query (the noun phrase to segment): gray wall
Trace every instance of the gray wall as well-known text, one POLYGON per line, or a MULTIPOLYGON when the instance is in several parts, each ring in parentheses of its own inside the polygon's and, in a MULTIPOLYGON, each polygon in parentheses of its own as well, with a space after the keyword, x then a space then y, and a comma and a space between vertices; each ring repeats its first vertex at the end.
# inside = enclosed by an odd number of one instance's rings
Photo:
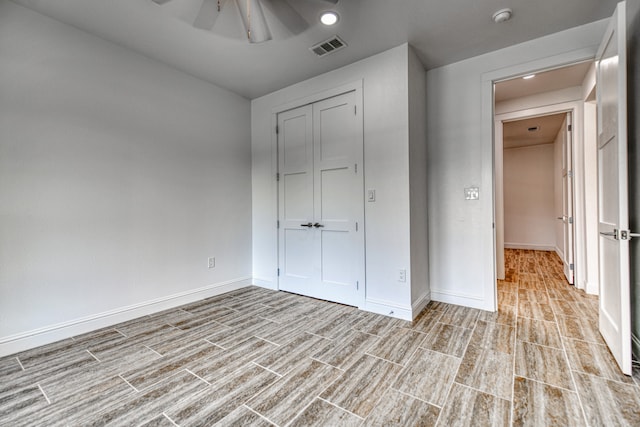
MULTIPOLYGON (((640 0, 627 0, 627 30, 628 46, 627 50, 628 72, 628 132, 629 154, 629 187, 630 229, 635 232, 640 232, 640 0)), ((634 337, 633 349, 636 357, 640 358, 640 238, 631 239, 630 247, 632 319, 632 333, 634 337)))
POLYGON ((249 284, 251 273, 251 166, 249 101, 123 48, 9 2, 0 2, 0 354, 91 328, 125 317, 136 317, 144 306, 152 310, 218 291, 217 285, 249 284), (208 256, 216 256, 216 269, 207 269, 208 256))
POLYGON ((493 310, 495 289, 493 270, 494 247, 493 214, 493 148, 485 130, 490 128, 492 116, 490 98, 483 99, 483 85, 485 77, 515 67, 535 67, 534 63, 548 63, 556 56, 566 57, 570 52, 579 51, 594 55, 606 28, 607 21, 603 20, 554 34, 428 71, 427 75, 428 195, 428 218, 430 285, 433 300, 493 310), (480 187, 480 200, 465 201, 464 187, 480 187))
POLYGON ((256 284, 271 288, 277 287, 277 231, 275 225, 277 218, 277 190, 274 177, 277 170, 275 159, 276 150, 273 135, 273 113, 278 107, 358 81, 363 82, 364 170, 365 189, 376 189, 376 202, 365 203, 366 269, 366 310, 386 314, 392 311, 394 316, 409 319, 412 315, 411 227, 410 223, 409 126, 408 68, 410 47, 405 44, 360 61, 252 100, 253 198, 253 270, 256 284), (406 282, 398 282, 398 269, 407 269, 406 282))

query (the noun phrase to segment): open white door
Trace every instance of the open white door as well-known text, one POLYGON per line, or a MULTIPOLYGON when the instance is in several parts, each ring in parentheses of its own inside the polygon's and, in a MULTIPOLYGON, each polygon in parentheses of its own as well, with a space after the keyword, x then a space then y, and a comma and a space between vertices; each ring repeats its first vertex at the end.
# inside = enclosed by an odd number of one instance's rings
POLYGON ((626 105, 626 41, 625 2, 620 2, 616 9, 597 54, 598 153, 598 207, 599 241, 600 293, 599 329, 624 374, 631 375, 632 371, 631 356, 629 249, 627 138, 626 105))
POLYGON ((566 118, 563 124, 562 135, 562 214, 563 228, 563 255, 564 273, 567 280, 570 284, 574 284, 574 225, 573 202, 573 172, 572 170, 573 160, 572 118, 571 113, 566 113, 566 118))

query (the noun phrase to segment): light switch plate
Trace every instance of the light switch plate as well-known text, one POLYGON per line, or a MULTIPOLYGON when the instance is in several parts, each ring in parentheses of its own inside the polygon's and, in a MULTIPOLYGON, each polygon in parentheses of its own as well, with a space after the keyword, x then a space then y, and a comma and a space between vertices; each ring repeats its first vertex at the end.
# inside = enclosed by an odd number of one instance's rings
POLYGON ((479 198, 479 188, 477 187, 470 187, 464 189, 465 195, 465 200, 478 200, 479 198))
POLYGON ((375 189, 371 189, 367 190, 367 201, 370 202, 375 202, 375 189))

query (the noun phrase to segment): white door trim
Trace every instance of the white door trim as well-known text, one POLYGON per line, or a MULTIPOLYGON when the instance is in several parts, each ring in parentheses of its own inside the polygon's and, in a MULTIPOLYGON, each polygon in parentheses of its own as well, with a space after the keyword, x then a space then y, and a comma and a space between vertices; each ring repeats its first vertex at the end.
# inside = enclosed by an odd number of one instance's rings
MULTIPOLYGON (((572 150, 574 155, 583 137, 583 117, 582 100, 566 102, 519 110, 495 115, 494 125, 495 137, 494 145, 495 149, 495 213, 496 235, 496 258, 497 278, 504 279, 504 257, 499 256, 504 249, 504 214, 503 173, 501 165, 503 148, 502 123, 511 121, 560 113, 571 113, 573 124, 572 150)), ((574 184, 573 199, 574 207, 583 206, 585 197, 576 190, 578 182, 584 179, 584 171, 580 163, 575 161, 577 156, 573 155, 571 168, 574 174, 574 184)), ((576 231, 573 238, 573 244, 576 249, 578 240, 576 235, 582 226, 584 211, 574 208, 574 227, 576 231)), ((574 283, 578 284, 577 278, 579 274, 576 268, 574 283)), ((573 257, 577 260, 577 255, 573 257)))
POLYGON ((482 282, 486 304, 484 308, 491 311, 497 311, 497 294, 496 279, 497 279, 495 214, 495 166, 494 157, 495 153, 494 140, 494 83, 534 72, 544 71, 594 59, 598 46, 575 50, 504 68, 482 74, 481 82, 482 104, 482 123, 481 136, 482 156, 481 160, 482 168, 481 182, 485 193, 491 196, 481 199, 483 216, 480 222, 485 225, 482 232, 483 260, 484 269, 482 282))
MULTIPOLYGON (((280 264, 280 246, 279 235, 277 226, 279 218, 279 193, 277 176, 278 172, 278 136, 276 129, 278 122, 278 114, 292 109, 311 104, 340 95, 350 92, 355 92, 355 98, 354 102, 359 116, 362 117, 363 107, 363 91, 364 81, 360 79, 340 86, 326 89, 276 106, 271 109, 271 166, 272 176, 271 187, 274 200, 272 216, 274 226, 273 231, 275 235, 275 245, 273 249, 275 256, 274 274, 275 280, 275 290, 280 290, 280 279, 277 272, 280 264)), ((358 308, 362 309, 365 305, 366 293, 366 246, 363 238, 363 261, 362 270, 360 275, 363 279, 359 286, 360 289, 365 291, 359 293, 361 300, 358 304, 358 308)), ((363 206, 361 217, 362 231, 363 237, 366 227, 366 219, 363 206)), ((362 173, 364 177, 364 153, 362 153, 361 162, 362 168, 362 173)), ((358 125, 361 126, 360 133, 364 139, 364 136, 363 121, 358 125)), ((364 140, 363 141, 363 151, 364 149, 364 140)))

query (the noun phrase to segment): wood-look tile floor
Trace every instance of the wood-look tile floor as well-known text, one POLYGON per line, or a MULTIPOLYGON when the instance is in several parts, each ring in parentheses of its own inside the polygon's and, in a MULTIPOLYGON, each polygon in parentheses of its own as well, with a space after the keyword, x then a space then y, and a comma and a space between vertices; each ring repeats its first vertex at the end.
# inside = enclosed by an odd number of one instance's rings
POLYGON ((91 425, 154 426, 238 425, 277 426, 445 426, 524 425, 591 426, 640 425, 640 385, 631 378, 621 374, 597 329, 598 301, 564 282, 561 262, 554 253, 511 250, 507 251, 507 280, 498 283, 500 309, 496 314, 432 301, 414 322, 407 322, 305 297, 250 287, 0 359, 0 425, 20 426, 91 425))

